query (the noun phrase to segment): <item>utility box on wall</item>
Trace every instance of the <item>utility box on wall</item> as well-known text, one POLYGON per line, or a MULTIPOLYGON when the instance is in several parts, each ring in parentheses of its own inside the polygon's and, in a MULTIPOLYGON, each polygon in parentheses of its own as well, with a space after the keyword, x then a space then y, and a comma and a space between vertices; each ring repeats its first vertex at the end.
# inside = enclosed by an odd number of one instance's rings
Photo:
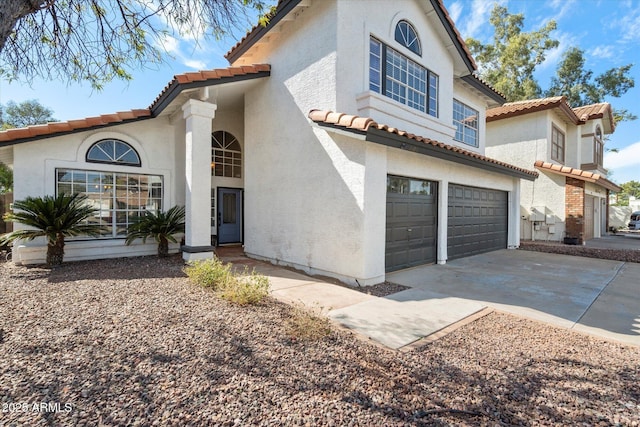
POLYGON ((529 220, 532 222, 544 222, 546 217, 545 212, 546 208, 544 207, 533 207, 529 216, 529 220))

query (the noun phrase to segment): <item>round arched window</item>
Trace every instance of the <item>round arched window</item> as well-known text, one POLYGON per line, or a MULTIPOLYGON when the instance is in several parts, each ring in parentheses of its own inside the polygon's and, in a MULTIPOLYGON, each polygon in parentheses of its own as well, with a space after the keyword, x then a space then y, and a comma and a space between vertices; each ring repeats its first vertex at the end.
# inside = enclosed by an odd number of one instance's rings
POLYGON ((415 30, 413 26, 408 22, 404 20, 400 20, 396 26, 395 33, 395 40, 403 46, 418 55, 421 56, 422 53, 419 39, 415 30))
POLYGON ((240 143, 231 133, 224 131, 217 131, 212 133, 212 176, 242 178, 242 155, 240 143))
POLYGON ((132 166, 141 166, 140 157, 133 147, 122 141, 114 139, 105 139, 97 142, 92 145, 87 152, 86 158, 86 162, 117 164, 132 166))

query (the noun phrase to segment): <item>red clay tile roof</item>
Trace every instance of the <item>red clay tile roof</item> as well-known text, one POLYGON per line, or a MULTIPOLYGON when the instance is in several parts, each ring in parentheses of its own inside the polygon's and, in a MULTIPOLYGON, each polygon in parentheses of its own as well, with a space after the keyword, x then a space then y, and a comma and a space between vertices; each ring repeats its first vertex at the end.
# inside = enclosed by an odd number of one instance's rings
POLYGON ((585 122, 589 120, 600 118, 608 119, 610 123, 611 127, 611 134, 615 129, 615 122, 611 105, 608 103, 599 103, 579 107, 572 109, 575 113, 581 120, 585 122))
POLYGON ((621 191, 621 187, 610 181, 604 177, 602 175, 565 166, 537 160, 534 165, 538 169, 574 178, 584 181, 594 183, 612 191, 617 192, 621 191))
POLYGON ((222 83, 227 79, 232 80, 244 77, 251 77, 270 72, 271 68, 269 64, 255 64, 250 65, 192 72, 176 75, 165 87, 152 103, 149 109, 155 112, 155 109, 164 104, 162 101, 174 90, 180 86, 187 85, 198 85, 205 86, 209 83, 219 82, 222 83))
POLYGON ((493 108, 486 111, 486 121, 490 122, 536 112, 552 109, 558 109, 559 113, 562 113, 569 122, 577 125, 582 123, 581 120, 571 108, 567 102, 565 97, 560 96, 558 97, 553 97, 513 102, 507 103, 500 107, 493 108))
POLYGON ((451 29, 454 33, 457 41, 464 52, 471 65, 473 71, 477 70, 477 65, 464 40, 457 29, 442 0, 437 0, 439 7, 443 14, 451 29))
POLYGON ((308 116, 314 123, 321 123, 358 132, 365 133, 371 129, 375 129, 397 135, 402 137, 429 145, 437 147, 491 164, 501 166, 502 168, 509 169, 534 178, 538 176, 537 172, 525 169, 478 154, 467 150, 413 134, 387 125, 379 124, 370 118, 344 114, 323 110, 311 110, 308 116))
POLYGON ((270 72, 270 64, 257 64, 253 65, 184 73, 177 75, 168 83, 148 109, 138 109, 75 120, 51 123, 23 128, 0 131, 0 145, 9 145, 4 143, 13 143, 23 140, 30 140, 36 138, 85 130, 93 128, 118 124, 154 117, 161 112, 166 105, 185 87, 198 86, 205 86, 210 83, 233 81, 246 77, 251 78, 260 76, 270 72))
POLYGON ((56 122, 32 126, 24 128, 10 129, 0 132, 0 143, 26 139, 32 139, 38 137, 66 133, 98 127, 128 122, 151 117, 151 111, 148 109, 138 109, 129 111, 103 115, 99 116, 76 120, 71 120, 63 122, 56 122))

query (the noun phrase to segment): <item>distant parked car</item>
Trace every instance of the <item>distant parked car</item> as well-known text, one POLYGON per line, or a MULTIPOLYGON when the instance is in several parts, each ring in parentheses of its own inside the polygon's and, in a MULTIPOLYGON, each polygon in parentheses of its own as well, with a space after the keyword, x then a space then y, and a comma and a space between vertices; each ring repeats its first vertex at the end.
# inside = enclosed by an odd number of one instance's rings
POLYGON ((631 214, 630 221, 627 227, 631 230, 640 230, 640 211, 636 211, 631 214))

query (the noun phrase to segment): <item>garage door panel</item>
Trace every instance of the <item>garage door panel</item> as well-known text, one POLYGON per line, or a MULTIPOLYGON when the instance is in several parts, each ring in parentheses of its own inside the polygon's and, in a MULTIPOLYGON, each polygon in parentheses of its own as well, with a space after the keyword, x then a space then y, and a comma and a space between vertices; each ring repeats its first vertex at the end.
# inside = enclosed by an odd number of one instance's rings
POLYGON ((507 205, 508 197, 506 192, 502 191, 451 184, 449 188, 448 213, 448 259, 453 259, 499 249, 506 248, 508 230, 507 205))
POLYGON ((386 224, 385 269, 391 271, 436 261, 437 214, 436 183, 399 177, 388 177, 386 224))

